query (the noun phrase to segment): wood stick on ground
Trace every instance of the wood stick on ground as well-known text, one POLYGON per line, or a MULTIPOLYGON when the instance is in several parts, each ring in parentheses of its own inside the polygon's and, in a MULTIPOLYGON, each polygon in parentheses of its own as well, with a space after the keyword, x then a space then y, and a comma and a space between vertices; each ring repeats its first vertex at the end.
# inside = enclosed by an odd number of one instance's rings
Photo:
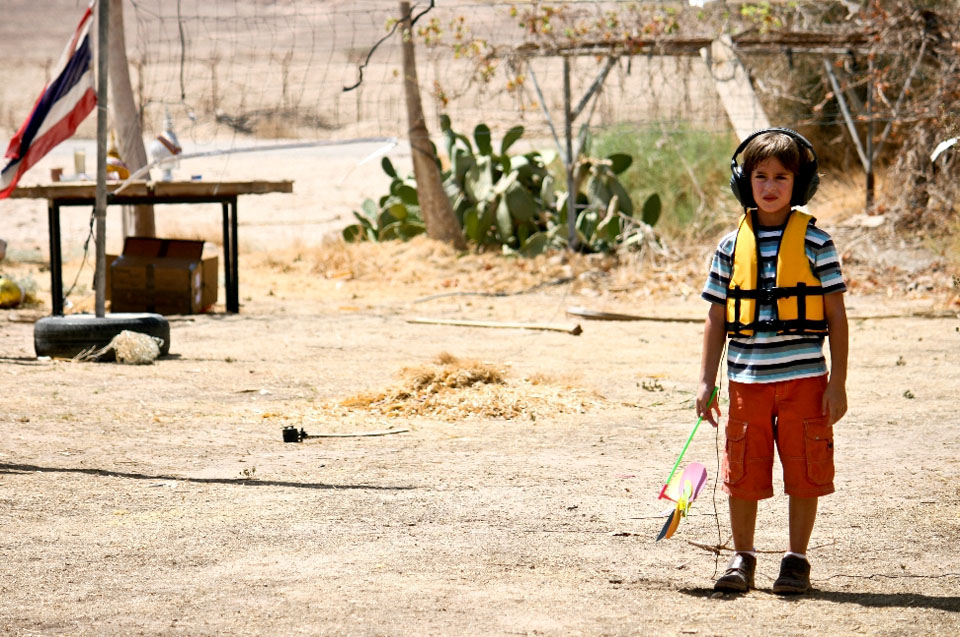
POLYGON ((565 313, 572 315, 595 320, 620 321, 646 321, 669 322, 703 323, 704 319, 700 318, 657 317, 646 316, 608 312, 597 310, 593 310, 580 306, 575 306, 566 308, 565 313))
POLYGON ((447 319, 433 319, 421 317, 407 319, 407 323, 442 325, 450 325, 470 327, 496 328, 507 329, 526 329, 552 331, 556 331, 570 334, 575 336, 582 334, 582 329, 579 324, 569 325, 526 323, 495 322, 447 319))
MULTIPOLYGON (((735 548, 729 545, 732 536, 721 545, 709 545, 688 540, 685 541, 689 544, 693 546, 715 554, 719 554, 724 551, 734 552, 735 548)), ((761 550, 755 549, 756 554, 782 554, 784 549, 770 550, 761 550)), ((810 547, 811 550, 822 548, 836 544, 833 540, 832 542, 810 547)))

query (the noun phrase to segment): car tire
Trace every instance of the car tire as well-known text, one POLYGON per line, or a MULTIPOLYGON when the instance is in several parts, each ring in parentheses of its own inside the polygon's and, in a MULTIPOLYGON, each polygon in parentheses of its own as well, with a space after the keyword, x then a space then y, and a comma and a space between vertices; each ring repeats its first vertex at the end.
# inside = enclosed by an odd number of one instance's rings
MULTIPOLYGON (((106 347, 115 336, 125 330, 146 334, 161 339, 160 356, 168 354, 170 346, 170 332, 169 323, 162 315, 150 313, 117 313, 99 317, 89 314, 77 314, 62 316, 50 316, 39 319, 34 325, 34 344, 37 357, 46 356, 57 358, 73 358, 82 353, 95 351, 106 347)), ((115 355, 112 349, 101 356, 98 360, 105 361, 115 360, 115 355)))

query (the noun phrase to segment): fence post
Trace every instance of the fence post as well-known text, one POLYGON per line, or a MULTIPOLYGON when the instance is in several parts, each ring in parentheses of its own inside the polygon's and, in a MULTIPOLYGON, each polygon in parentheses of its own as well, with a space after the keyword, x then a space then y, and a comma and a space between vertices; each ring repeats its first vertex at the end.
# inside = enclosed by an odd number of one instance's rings
POLYGON ((866 109, 867 113, 866 147, 865 152, 868 162, 865 168, 866 172, 866 185, 865 208, 868 213, 873 208, 874 202, 874 183, 875 179, 874 174, 874 148, 873 139, 874 133, 873 110, 873 93, 874 89, 873 76, 873 59, 869 57, 868 66, 868 76, 866 85, 867 95, 866 109))
POLYGON ((577 194, 575 190, 575 171, 572 141, 572 128, 573 118, 571 110, 570 65, 569 56, 563 56, 563 83, 565 150, 566 158, 565 162, 567 185, 568 249, 575 250, 579 247, 576 235, 576 223, 577 217, 576 204, 577 194))

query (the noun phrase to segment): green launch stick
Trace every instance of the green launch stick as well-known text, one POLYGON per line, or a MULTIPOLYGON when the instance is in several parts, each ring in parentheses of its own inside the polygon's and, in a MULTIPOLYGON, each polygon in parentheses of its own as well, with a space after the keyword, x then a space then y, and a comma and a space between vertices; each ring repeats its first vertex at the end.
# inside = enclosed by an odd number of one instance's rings
MULTIPOLYGON (((667 488, 675 473, 691 441, 703 420, 702 414, 697 420, 682 449, 673 467, 667 480, 663 486, 657 499, 663 499, 667 488)), ((715 386, 707 406, 708 411, 719 391, 719 386, 715 386)))

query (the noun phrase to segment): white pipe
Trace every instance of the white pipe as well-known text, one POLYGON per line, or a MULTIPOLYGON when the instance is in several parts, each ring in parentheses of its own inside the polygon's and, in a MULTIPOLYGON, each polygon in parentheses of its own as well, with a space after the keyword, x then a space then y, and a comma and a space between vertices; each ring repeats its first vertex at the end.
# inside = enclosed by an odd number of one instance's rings
POLYGON ((336 146, 361 143, 385 142, 385 147, 375 152, 360 162, 361 164, 380 154, 384 154, 397 145, 398 141, 396 137, 374 137, 372 138, 360 138, 348 140, 327 140, 308 142, 300 142, 267 146, 253 146, 175 155, 150 162, 145 166, 132 173, 112 194, 116 195, 123 191, 126 187, 153 168, 168 163, 174 163, 182 160, 242 153, 275 151, 328 146, 336 146))

